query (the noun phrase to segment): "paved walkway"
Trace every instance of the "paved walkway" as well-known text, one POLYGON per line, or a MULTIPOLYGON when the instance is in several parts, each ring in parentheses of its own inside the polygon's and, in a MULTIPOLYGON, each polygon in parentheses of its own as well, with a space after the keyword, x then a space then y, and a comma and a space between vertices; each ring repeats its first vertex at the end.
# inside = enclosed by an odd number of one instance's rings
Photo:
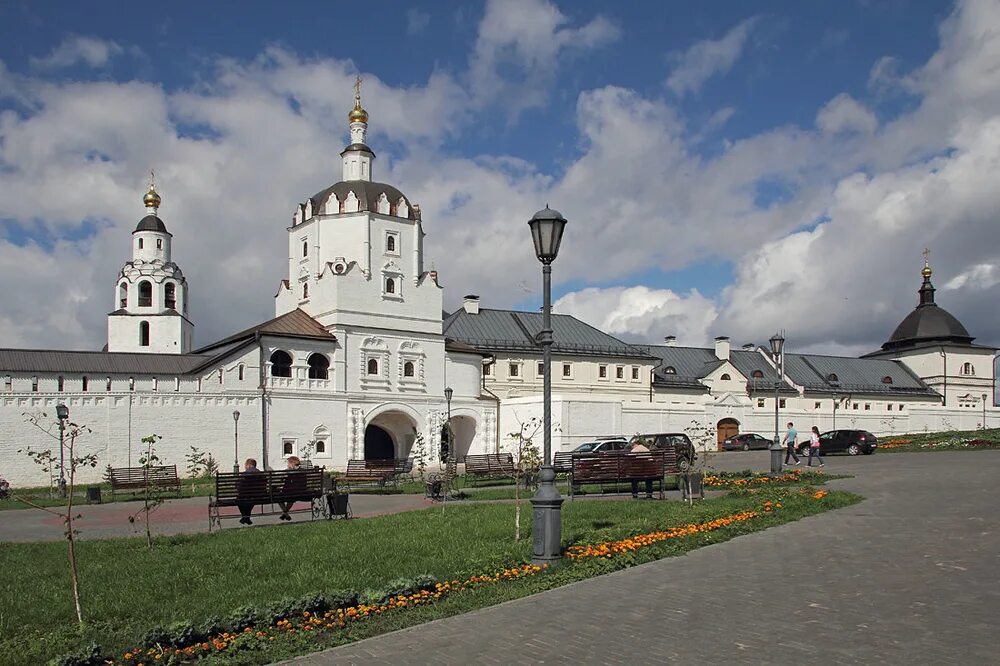
MULTIPOLYGON (((854 473, 856 478, 832 482, 833 486, 862 493, 869 499, 853 507, 816 516, 667 559, 468 614, 407 629, 295 660, 298 666, 328 664, 521 664, 554 663, 618 664, 679 662, 707 664, 881 664, 998 663, 997 637, 1000 626, 1000 521, 997 502, 1000 451, 912 454, 879 454, 859 458, 829 457, 825 471, 854 473)), ((725 455, 723 467, 752 460, 762 467, 767 453, 725 455)))
MULTIPOLYGON (((118 537, 139 536, 144 528, 131 524, 128 519, 141 508, 141 502, 130 501, 93 505, 80 505, 78 513, 82 516, 75 523, 82 539, 100 539, 118 537)), ((34 509, 0 511, 0 542, 58 541, 63 538, 63 523, 59 517, 34 509)), ((208 531, 207 496, 166 500, 152 515, 152 531, 157 535, 189 534, 208 531)), ((353 494, 349 497, 353 516, 361 518, 427 508, 433 504, 421 495, 410 494, 382 495, 353 494)), ((278 516, 258 517, 254 516, 254 526, 279 524, 278 516)), ((240 526, 237 519, 223 521, 223 529, 253 529, 240 526)), ((293 521, 309 521, 308 514, 292 514, 293 521)), ((234 508, 226 512, 237 513, 234 508)))

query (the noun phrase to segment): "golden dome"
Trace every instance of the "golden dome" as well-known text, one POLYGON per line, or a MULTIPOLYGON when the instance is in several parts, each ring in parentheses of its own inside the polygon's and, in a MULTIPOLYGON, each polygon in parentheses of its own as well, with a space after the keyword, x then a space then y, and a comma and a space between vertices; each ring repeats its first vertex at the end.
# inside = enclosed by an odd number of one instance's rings
POLYGON ((155 190, 153 185, 151 184, 148 191, 143 198, 143 202, 146 207, 157 208, 160 206, 161 198, 155 190))
POLYGON ((932 270, 929 265, 925 263, 925 265, 922 270, 921 273, 924 278, 930 278, 932 274, 932 270))
POLYGON ((368 121, 368 114, 361 106, 360 99, 356 99, 356 104, 349 114, 349 121, 352 123, 356 122, 367 123, 368 121))

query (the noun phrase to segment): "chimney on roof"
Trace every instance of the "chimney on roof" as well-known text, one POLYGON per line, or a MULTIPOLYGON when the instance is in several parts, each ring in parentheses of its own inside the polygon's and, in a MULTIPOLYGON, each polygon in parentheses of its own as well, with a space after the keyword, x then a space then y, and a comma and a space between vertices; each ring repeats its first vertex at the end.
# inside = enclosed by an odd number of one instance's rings
POLYGON ((753 343, 746 343, 742 345, 742 349, 745 351, 752 351, 754 350, 756 345, 753 343))
POLYGON ((479 314, 479 295, 470 294, 465 296, 463 300, 463 308, 467 313, 475 315, 479 314))
POLYGON ((723 360, 729 360, 730 356, 730 350, 731 346, 729 337, 725 336, 719 336, 715 338, 715 353, 718 359, 723 360))
POLYGON ((669 335, 664 337, 664 345, 670 347, 676 346, 676 336, 669 335))

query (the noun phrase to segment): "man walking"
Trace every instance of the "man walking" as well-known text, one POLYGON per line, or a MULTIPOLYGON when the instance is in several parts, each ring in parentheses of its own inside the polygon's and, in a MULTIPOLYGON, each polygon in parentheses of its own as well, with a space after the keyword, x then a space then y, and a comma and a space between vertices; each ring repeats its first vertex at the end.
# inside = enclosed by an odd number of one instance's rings
POLYGON ((797 435, 797 431, 794 427, 792 422, 787 423, 787 430, 782 442, 787 446, 784 464, 789 464, 789 459, 790 457, 794 459, 794 464, 796 465, 800 464, 800 460, 795 450, 797 435))

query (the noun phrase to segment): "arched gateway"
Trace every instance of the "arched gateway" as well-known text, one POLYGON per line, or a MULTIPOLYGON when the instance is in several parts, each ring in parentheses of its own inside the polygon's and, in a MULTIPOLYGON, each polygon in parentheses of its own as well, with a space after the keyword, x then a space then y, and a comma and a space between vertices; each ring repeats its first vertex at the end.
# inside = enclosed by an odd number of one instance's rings
POLYGON ((735 436, 739 434, 739 423, 737 420, 730 418, 724 418, 717 423, 717 444, 718 450, 722 451, 722 443, 727 439, 735 436))
POLYGON ((364 443, 364 456, 366 460, 380 460, 398 458, 404 458, 409 456, 418 431, 415 413, 411 414, 409 408, 403 408, 395 409, 386 405, 381 411, 375 410, 374 415, 369 417, 365 430, 364 443))

